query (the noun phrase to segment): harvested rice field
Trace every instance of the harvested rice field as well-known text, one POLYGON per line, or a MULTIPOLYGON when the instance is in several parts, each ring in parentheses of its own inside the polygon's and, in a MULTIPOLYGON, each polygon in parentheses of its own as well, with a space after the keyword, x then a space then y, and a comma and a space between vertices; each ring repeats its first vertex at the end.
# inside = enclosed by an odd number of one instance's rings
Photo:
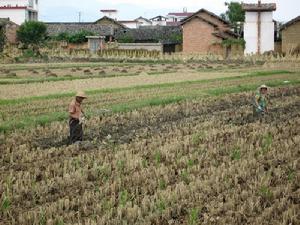
POLYGON ((46 68, 44 64, 0 65, 0 225, 29 225, 98 224, 208 224, 299 225, 300 219, 300 70, 283 68, 270 69, 259 65, 192 62, 179 64, 114 63, 50 64, 46 68), (68 105, 77 90, 84 90, 89 98, 82 104, 88 117, 84 127, 84 141, 68 146, 68 105), (261 117, 253 115, 252 103, 254 95, 261 84, 269 85, 269 113, 261 117), (103 70, 106 74, 98 75, 103 70))

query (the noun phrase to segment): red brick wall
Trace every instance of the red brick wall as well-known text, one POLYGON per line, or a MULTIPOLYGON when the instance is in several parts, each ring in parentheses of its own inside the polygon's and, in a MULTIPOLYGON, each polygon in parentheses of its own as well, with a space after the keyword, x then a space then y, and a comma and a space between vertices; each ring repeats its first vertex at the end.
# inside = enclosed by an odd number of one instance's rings
POLYGON ((200 12, 196 15, 198 15, 207 20, 217 25, 218 25, 219 29, 222 30, 226 30, 231 28, 218 19, 204 12, 200 12))
POLYGON ((16 33, 19 27, 17 24, 12 23, 8 23, 6 26, 6 33, 7 43, 10 44, 16 44, 17 42, 17 35, 16 33))
POLYGON ((212 34, 215 30, 214 27, 205 22, 200 20, 196 18, 195 18, 190 21, 184 24, 183 29, 183 52, 186 53, 204 53, 202 54, 211 53, 216 53, 220 51, 220 47, 214 47, 215 43, 220 42, 220 39, 219 39, 212 34))
POLYGON ((299 21, 291 25, 282 31, 282 52, 285 53, 289 53, 299 46, 300 46, 300 21, 299 21))

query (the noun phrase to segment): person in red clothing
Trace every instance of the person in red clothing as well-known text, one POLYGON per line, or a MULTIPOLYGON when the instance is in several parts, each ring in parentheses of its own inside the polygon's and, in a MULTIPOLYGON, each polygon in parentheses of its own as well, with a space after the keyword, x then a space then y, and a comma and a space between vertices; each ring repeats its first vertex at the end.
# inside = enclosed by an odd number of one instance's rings
POLYGON ((76 142, 84 140, 83 139, 83 131, 82 124, 84 121, 84 113, 82 108, 82 104, 83 100, 87 98, 87 97, 84 92, 81 92, 81 91, 76 94, 75 99, 73 99, 69 106, 69 126, 70 130, 69 143, 72 144, 76 142))

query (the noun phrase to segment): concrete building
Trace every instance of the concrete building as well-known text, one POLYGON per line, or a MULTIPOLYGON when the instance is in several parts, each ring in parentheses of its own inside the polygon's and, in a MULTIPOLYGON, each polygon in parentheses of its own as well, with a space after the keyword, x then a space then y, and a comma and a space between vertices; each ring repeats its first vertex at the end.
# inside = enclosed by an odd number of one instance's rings
POLYGON ((167 18, 163 16, 157 16, 155 17, 150 19, 150 22, 151 20, 153 26, 166 26, 167 24, 167 18))
POLYGON ((152 22, 150 20, 143 17, 137 17, 139 18, 135 19, 139 24, 139 26, 152 26, 152 22))
POLYGON ((141 25, 139 21, 135 20, 119 20, 118 22, 122 24, 123 25, 128 28, 135 29, 139 27, 141 25))
POLYGON ((231 31, 230 24, 215 14, 204 9, 202 9, 195 13, 191 16, 182 21, 183 33, 183 53, 196 53, 207 54, 211 53, 213 54, 224 55, 224 49, 222 45, 222 41, 228 39, 233 39, 237 38, 237 35, 231 31))
POLYGON ((300 50, 300 16, 299 16, 284 24, 281 30, 282 34, 282 52, 285 53, 293 53, 296 49, 300 50))
POLYGON ((170 26, 179 26, 182 20, 183 20, 188 17, 193 15, 195 13, 193 12, 187 12, 187 11, 186 7, 183 11, 184 12, 172 12, 168 13, 167 18, 167 25, 170 26))
POLYGON ((243 4, 242 7, 245 12, 244 34, 244 38, 246 42, 246 47, 244 53, 247 54, 261 54, 268 51, 274 51, 274 28, 273 13, 276 9, 276 4, 272 3, 264 4, 259 0, 257 4, 243 4))
POLYGON ((25 21, 29 21, 38 20, 38 0, 1 0, 0 3, 0 18, 9 18, 9 20, 19 25, 25 22, 25 21))

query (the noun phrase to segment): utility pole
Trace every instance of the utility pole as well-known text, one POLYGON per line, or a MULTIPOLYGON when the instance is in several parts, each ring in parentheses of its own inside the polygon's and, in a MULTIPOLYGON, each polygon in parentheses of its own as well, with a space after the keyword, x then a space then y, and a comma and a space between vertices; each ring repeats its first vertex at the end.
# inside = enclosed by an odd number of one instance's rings
POLYGON ((82 12, 78 12, 79 23, 81 23, 81 20, 82 12))
MULTIPOLYGON (((261 52, 261 13, 262 12, 258 11, 258 15, 257 28, 258 35, 257 46, 257 51, 259 55, 261 52)), ((261 5, 261 0, 258 0, 258 6, 260 9, 261 5)))

